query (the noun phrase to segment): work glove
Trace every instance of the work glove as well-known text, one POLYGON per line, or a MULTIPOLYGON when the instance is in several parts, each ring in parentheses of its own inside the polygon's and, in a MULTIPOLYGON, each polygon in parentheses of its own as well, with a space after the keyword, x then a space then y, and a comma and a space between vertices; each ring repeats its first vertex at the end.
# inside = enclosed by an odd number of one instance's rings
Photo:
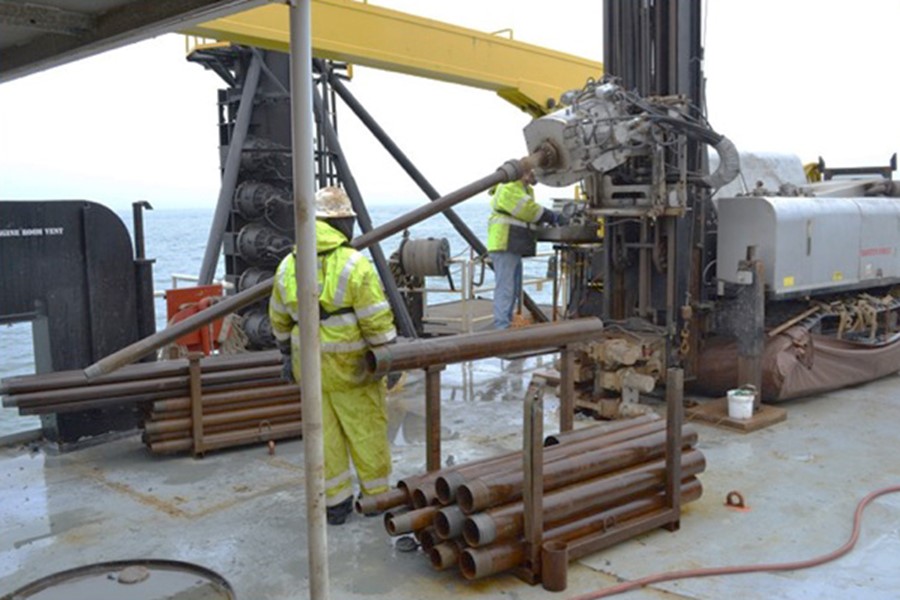
POLYGON ((281 378, 285 383, 295 383, 292 369, 291 350, 291 345, 289 340, 283 342, 279 341, 278 346, 281 356, 282 365, 281 378))
POLYGON ((538 222, 553 226, 558 225, 559 214, 552 210, 545 208, 542 213, 538 221, 538 222))

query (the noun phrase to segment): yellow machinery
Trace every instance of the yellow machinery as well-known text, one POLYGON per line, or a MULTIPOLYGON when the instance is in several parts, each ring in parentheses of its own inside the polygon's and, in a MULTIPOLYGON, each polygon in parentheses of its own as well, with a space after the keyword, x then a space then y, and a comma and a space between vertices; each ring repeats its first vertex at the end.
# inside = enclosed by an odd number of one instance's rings
MULTIPOLYGON (((496 91, 501 97, 534 116, 541 116, 554 107, 556 99, 565 91, 582 86, 590 78, 599 79, 603 73, 602 63, 501 37, 352 0, 312 0, 312 42, 314 56, 496 91)), ((197 25, 184 33, 251 46, 287 52, 289 44, 288 5, 271 4, 259 8, 197 25)))

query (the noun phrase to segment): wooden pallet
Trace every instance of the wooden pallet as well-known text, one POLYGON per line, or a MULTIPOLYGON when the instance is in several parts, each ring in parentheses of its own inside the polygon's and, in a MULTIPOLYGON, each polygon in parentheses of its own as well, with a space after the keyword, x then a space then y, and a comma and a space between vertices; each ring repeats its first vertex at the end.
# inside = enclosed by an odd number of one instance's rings
POLYGON ((727 413, 727 398, 723 397, 685 408, 685 421, 695 421, 704 422, 720 428, 747 433, 767 427, 786 420, 787 416, 787 409, 761 403, 760 409, 749 419, 744 420, 730 418, 727 413))

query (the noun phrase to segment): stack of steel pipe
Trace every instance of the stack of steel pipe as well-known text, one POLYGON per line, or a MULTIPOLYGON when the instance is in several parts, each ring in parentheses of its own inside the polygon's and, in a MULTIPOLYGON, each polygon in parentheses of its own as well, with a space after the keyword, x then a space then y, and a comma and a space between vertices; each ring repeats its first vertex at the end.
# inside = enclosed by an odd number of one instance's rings
MULTIPOLYGON (((362 512, 385 511, 384 522, 389 535, 414 534, 436 570, 458 567, 466 579, 475 579, 524 566, 527 552, 524 537, 524 476, 522 451, 517 451, 404 479, 393 491, 358 500, 356 509, 362 512)), ((626 421, 589 427, 549 437, 545 441, 543 472, 543 542, 566 542, 570 560, 578 557, 578 542, 600 532, 613 530, 665 506, 666 467, 665 463, 666 421, 650 415, 626 421)), ((703 489, 695 476, 705 470, 705 458, 696 447, 697 433, 686 427, 682 437, 682 460, 681 503, 698 500, 703 489)))
MULTIPOLYGON (((145 411, 145 441, 153 452, 177 452, 192 448, 189 362, 186 358, 166 361, 134 364, 88 381, 81 370, 5 378, 0 384, 4 407, 16 407, 21 415, 63 413, 134 405, 145 411)), ((300 409, 299 388, 295 385, 284 385, 281 380, 281 356, 276 350, 241 354, 205 357, 199 360, 203 418, 204 448, 210 449, 300 435, 300 409)))
MULTIPOLYGON (((302 434, 301 407, 299 387, 295 384, 276 383, 267 385, 251 385, 240 389, 203 393, 201 403, 203 440, 202 447, 204 451, 291 437, 298 437, 302 434)), ((172 453, 194 450, 194 433, 190 395, 154 401, 145 417, 143 439, 150 450, 155 453, 172 453)))

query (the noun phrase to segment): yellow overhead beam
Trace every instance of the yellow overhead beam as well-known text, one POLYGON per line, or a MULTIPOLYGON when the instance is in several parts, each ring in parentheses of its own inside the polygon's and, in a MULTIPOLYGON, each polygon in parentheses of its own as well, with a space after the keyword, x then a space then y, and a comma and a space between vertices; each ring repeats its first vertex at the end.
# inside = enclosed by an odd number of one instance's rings
MULTIPOLYGON (((313 54, 318 57, 491 90, 536 117, 548 112, 548 102, 558 99, 562 92, 582 86, 588 78, 602 77, 602 63, 532 45, 352 0, 312 0, 312 38, 313 54)), ((289 26, 288 5, 270 4, 265 6, 195 26, 183 33, 285 52, 289 50, 289 26)))

